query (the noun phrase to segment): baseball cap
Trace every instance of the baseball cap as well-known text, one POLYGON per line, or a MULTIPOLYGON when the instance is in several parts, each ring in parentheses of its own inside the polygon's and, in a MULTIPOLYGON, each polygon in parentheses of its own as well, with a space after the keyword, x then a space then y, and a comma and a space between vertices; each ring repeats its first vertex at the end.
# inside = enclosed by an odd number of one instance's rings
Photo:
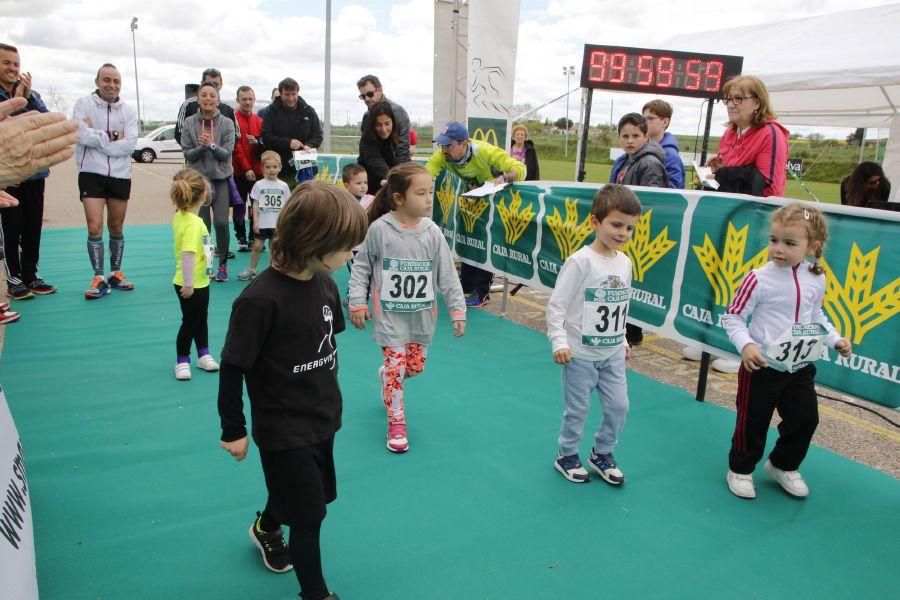
POLYGON ((462 123, 455 121, 449 121, 442 131, 432 139, 433 141, 440 145, 447 145, 454 141, 464 141, 470 138, 467 129, 462 123))

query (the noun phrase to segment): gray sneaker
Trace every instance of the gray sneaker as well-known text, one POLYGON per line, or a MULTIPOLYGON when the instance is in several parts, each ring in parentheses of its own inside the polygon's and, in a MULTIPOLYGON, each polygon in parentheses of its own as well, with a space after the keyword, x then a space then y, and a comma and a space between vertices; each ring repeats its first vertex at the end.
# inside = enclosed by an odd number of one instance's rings
POLYGON ((238 279, 244 281, 249 280, 255 278, 257 274, 256 271, 248 267, 238 275, 238 279))

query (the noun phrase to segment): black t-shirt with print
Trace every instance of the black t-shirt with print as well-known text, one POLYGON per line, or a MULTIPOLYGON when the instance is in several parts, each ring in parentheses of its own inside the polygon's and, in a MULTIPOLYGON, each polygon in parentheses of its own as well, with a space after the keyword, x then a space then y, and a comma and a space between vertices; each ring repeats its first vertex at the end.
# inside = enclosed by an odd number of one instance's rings
MULTIPOLYGON (((253 440, 260 449, 273 451, 290 449, 320 442, 333 436, 341 426, 342 400, 337 377, 338 367, 335 335, 346 328, 336 283, 328 276, 317 274, 309 281, 300 281, 267 267, 234 301, 227 336, 221 355, 222 362, 238 367, 244 372, 251 409, 253 440)), ((225 423, 223 418, 223 429, 243 427, 243 423, 225 423)))

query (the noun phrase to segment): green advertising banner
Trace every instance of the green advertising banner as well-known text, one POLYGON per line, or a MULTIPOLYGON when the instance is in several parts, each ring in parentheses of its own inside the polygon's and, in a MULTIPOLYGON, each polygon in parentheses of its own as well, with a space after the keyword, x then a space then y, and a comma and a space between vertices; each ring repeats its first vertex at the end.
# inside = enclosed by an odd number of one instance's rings
MULTIPOLYGON (((721 318, 747 272, 766 264, 770 217, 774 209, 797 200, 752 198, 745 196, 682 190, 634 188, 644 208, 631 241, 622 249, 632 261, 633 277, 628 319, 663 336, 720 355, 738 355, 721 324, 721 318)), ((853 343, 853 355, 844 359, 828 348, 817 363, 817 383, 891 407, 900 407, 900 260, 900 213, 818 204, 828 221, 830 234, 822 263, 826 271, 825 313, 838 332, 853 343)), ((564 259, 594 239, 589 213, 598 185, 554 182, 530 182, 512 185, 492 197, 462 198, 463 180, 445 171, 436 178, 433 218, 462 262, 487 268, 516 282, 551 292, 564 259)))
POLYGON ((338 156, 334 155, 317 154, 317 164, 318 171, 314 179, 321 181, 326 181, 332 183, 341 183, 340 171, 338 168, 338 156))

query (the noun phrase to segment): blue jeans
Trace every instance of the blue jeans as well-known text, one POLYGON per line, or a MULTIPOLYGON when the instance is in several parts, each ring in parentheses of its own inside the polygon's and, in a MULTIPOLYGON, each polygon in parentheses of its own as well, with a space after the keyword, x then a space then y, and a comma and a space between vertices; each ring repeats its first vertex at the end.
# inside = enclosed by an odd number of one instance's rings
POLYGON ((627 390, 625 360, 625 350, 624 346, 606 360, 590 361, 573 357, 569 363, 563 366, 562 379, 565 407, 558 443, 561 453, 566 456, 578 453, 579 446, 584 432, 584 425, 590 410, 592 392, 596 389, 603 407, 603 417, 594 438, 594 448, 597 453, 602 454, 612 452, 618 440, 619 433, 624 425, 629 405, 627 390))

